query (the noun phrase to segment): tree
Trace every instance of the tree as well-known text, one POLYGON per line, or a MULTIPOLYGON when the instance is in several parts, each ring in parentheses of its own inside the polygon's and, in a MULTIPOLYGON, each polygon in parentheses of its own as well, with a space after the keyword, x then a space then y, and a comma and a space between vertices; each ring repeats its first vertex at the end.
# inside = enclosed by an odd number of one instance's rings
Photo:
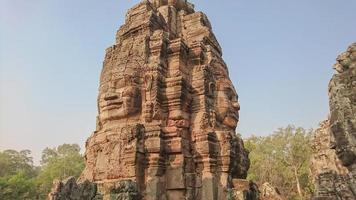
POLYGON ((29 156, 32 152, 28 150, 23 150, 19 152, 14 150, 6 150, 2 152, 0 152, 0 177, 2 177, 16 174, 17 172, 22 171, 28 175, 33 174, 31 175, 35 175, 34 172, 35 172, 35 168, 33 164, 33 158, 29 156))
POLYGON ((0 196, 2 200, 23 200, 36 199, 37 195, 36 189, 35 178, 38 173, 38 169, 33 164, 32 157, 29 156, 31 152, 28 150, 24 150, 19 152, 14 150, 6 150, 0 153, 0 196))
POLYGON ((311 139, 312 131, 307 131, 302 128, 296 128, 293 126, 287 126, 289 127, 279 129, 272 135, 264 137, 259 137, 253 136, 246 140, 245 144, 250 153, 251 167, 248 175, 248 179, 261 183, 268 182, 281 190, 290 199, 307 199, 310 195, 311 187, 310 189, 311 182, 310 177, 309 164, 311 153, 311 139))
POLYGON ((0 196, 2 200, 31 200, 36 199, 38 195, 36 189, 35 179, 30 177, 23 172, 19 172, 16 174, 11 176, 1 177, 0 180, 0 196))
POLYGON ((64 179, 71 176, 79 177, 79 176, 84 168, 84 160, 80 152, 80 147, 76 144, 64 144, 54 148, 47 148, 43 151, 41 163, 41 167, 35 167, 33 164, 33 160, 30 156, 31 152, 28 150, 19 151, 11 150, 0 152, 0 200, 24 200, 45 199, 50 191, 54 180, 57 179, 64 179))
POLYGON ((42 170, 39 175, 37 181, 39 188, 40 193, 41 191, 41 198, 43 198, 49 193, 52 186, 54 180, 58 179, 62 180, 71 176, 79 177, 85 166, 83 157, 80 153, 80 149, 79 145, 75 144, 64 144, 54 148, 47 148, 43 151, 42 156, 41 165, 42 163, 42 170))

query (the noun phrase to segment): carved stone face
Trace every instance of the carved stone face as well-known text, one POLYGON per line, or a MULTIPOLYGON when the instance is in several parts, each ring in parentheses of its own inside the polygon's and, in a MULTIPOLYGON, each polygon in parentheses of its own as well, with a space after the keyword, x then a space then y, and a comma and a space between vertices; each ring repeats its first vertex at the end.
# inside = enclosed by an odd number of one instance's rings
POLYGON ((349 166, 355 163, 356 159, 356 148, 354 145, 352 135, 347 135, 343 129, 341 129, 340 124, 336 124, 331 127, 333 133, 332 135, 332 139, 331 144, 332 142, 332 148, 335 149, 335 152, 338 157, 344 166, 349 166))
POLYGON ((337 60, 340 64, 344 66, 348 66, 349 65, 351 61, 350 57, 351 53, 349 52, 345 52, 341 54, 337 57, 337 60))
POLYGON ((337 62, 338 63, 334 64, 334 69, 340 73, 349 68, 355 68, 356 66, 356 43, 354 43, 348 48, 346 52, 341 53, 337 58, 337 62))
POLYGON ((140 89, 132 80, 130 75, 126 75, 116 79, 112 80, 105 84, 101 85, 100 92, 98 102, 99 116, 101 123, 105 123, 112 120, 116 120, 124 118, 135 114, 139 112, 141 108, 141 96, 140 89))
POLYGON ((335 75, 331 81, 330 88, 330 104, 331 114, 330 118, 331 124, 331 130, 333 137, 333 145, 336 154, 344 166, 348 168, 352 168, 356 166, 356 125, 354 108, 355 110, 355 103, 354 99, 355 91, 354 81, 356 65, 356 42, 347 49, 347 51, 338 56, 336 65, 343 70, 338 70, 339 74, 335 75))
POLYGON ((353 44, 353 45, 349 47, 348 51, 350 52, 350 59, 351 63, 349 67, 350 68, 356 69, 356 43, 353 44))
POLYGON ((217 91, 216 98, 216 112, 217 120, 221 122, 224 126, 225 125, 230 128, 235 129, 239 120, 239 113, 240 107, 237 94, 232 84, 229 80, 224 80, 222 81, 218 81, 217 91))

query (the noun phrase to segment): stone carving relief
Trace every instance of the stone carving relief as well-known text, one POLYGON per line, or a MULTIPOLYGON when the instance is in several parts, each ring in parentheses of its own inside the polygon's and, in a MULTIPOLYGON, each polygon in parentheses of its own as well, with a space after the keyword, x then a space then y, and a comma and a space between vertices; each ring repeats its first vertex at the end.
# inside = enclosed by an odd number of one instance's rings
POLYGON ((217 87, 217 95, 215 107, 216 109, 216 114, 217 120, 227 127, 232 128, 230 129, 235 129, 239 120, 239 114, 240 106, 238 101, 238 97, 233 85, 232 85, 231 81, 227 80, 218 80, 217 87))
POLYGON ((334 147, 337 155, 344 165, 349 168, 350 171, 356 170, 356 102, 355 98, 356 92, 356 43, 354 43, 343 53, 337 58, 337 62, 334 66, 338 73, 334 75, 330 83, 329 88, 330 104, 331 116, 330 120, 331 126, 331 130, 335 143, 334 147))
MULTIPOLYGON (((332 78, 329 85, 330 125, 329 123, 326 129, 330 130, 330 147, 332 148, 333 156, 337 157, 338 163, 341 163, 345 169, 340 172, 340 166, 335 170, 333 166, 328 163, 324 163, 327 167, 332 169, 328 171, 324 171, 317 175, 316 182, 316 190, 314 199, 338 199, 342 200, 351 199, 356 199, 356 97, 356 43, 354 43, 348 47, 347 51, 340 54, 337 58, 337 62, 334 66, 334 68, 337 72, 332 78)), ((331 157, 329 155, 323 158, 331 157)))
POLYGON ((102 125, 109 121, 114 120, 122 119, 131 115, 133 115, 141 111, 141 94, 140 75, 139 71, 142 70, 138 67, 129 68, 126 66, 120 66, 102 74, 102 81, 100 85, 99 95, 98 99, 99 109, 99 118, 102 125))
POLYGON ((237 93, 229 77, 227 67, 222 58, 221 49, 212 31, 211 24, 203 13, 194 11, 194 6, 184 0, 167 1, 163 0, 141 1, 128 11, 124 25, 117 30, 116 43, 107 49, 100 80, 98 104, 97 128, 86 142, 86 167, 79 181, 89 180, 96 183, 104 199, 123 199, 172 200, 176 199, 197 200, 215 200, 226 199, 228 189, 233 187, 233 179, 245 179, 249 166, 248 153, 245 149, 241 138, 234 133, 239 119, 239 106, 237 93), (123 180, 125 186, 120 186, 123 180))

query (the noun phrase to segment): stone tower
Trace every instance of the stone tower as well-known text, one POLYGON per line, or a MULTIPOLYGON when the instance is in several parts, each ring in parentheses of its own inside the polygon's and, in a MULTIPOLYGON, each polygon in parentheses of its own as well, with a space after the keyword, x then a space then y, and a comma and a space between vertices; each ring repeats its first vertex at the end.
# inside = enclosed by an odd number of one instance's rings
POLYGON ((333 66, 337 72, 332 78, 329 85, 330 120, 323 124, 321 132, 323 134, 318 134, 319 139, 323 139, 326 144, 320 145, 321 149, 316 149, 316 162, 313 163, 316 169, 316 190, 313 200, 332 200, 336 199, 343 200, 347 200, 356 199, 356 43, 353 43, 348 49, 337 57, 337 63, 333 66), (333 149, 325 149, 328 145, 333 149))
POLYGON ((211 25, 206 15, 200 12, 195 12, 193 5, 184 0, 145 0, 130 9, 126 15, 125 23, 117 32, 115 44, 107 49, 100 80, 98 103, 97 127, 86 143, 86 167, 79 181, 87 180, 97 184, 100 192, 104 195, 104 199, 111 199, 113 195, 119 199, 174 200, 226 200, 228 188, 233 187, 233 181, 245 178, 249 167, 248 153, 244 148, 242 140, 234 133, 239 119, 239 108, 238 96, 229 76, 228 69, 222 58, 222 50, 212 31, 211 25))

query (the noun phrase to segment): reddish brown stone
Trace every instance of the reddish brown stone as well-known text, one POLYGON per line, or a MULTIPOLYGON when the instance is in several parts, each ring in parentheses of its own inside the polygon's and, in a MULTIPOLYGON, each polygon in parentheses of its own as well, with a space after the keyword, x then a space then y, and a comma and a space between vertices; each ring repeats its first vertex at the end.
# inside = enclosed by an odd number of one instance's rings
POLYGON ((237 93, 229 77, 228 69, 222 58, 222 50, 212 31, 211 25, 205 14, 194 11, 194 6, 184 0, 153 0, 141 2, 128 11, 124 25, 117 30, 116 43, 107 49, 99 86, 97 128, 86 142, 86 167, 79 181, 88 180, 98 184, 99 189, 106 199, 123 197, 164 200, 182 199, 187 200, 215 200, 226 199, 228 188, 232 188, 232 180, 246 177, 249 166, 248 154, 243 145, 241 138, 234 133, 239 119, 239 105, 237 93), (121 195, 126 185, 133 190, 121 195))

